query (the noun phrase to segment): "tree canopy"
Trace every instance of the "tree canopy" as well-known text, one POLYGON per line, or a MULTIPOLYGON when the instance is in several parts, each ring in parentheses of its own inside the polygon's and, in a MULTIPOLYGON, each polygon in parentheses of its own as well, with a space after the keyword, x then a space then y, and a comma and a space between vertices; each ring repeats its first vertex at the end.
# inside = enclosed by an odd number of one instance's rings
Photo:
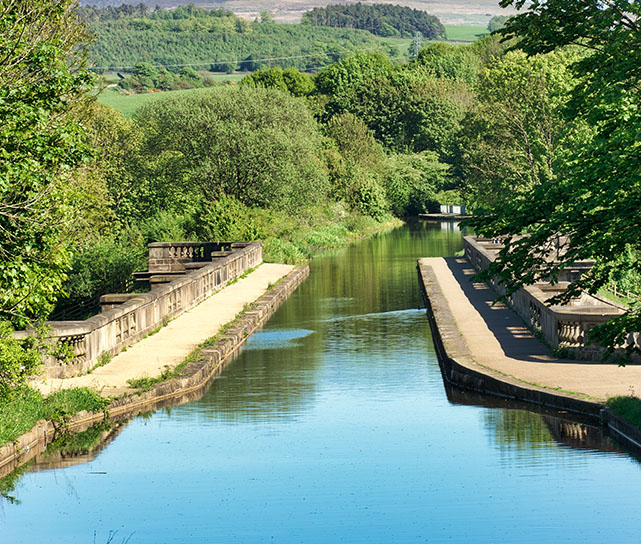
POLYGON ((303 199, 310 204, 325 196, 327 181, 320 167, 320 138, 314 119, 303 101, 272 89, 243 87, 239 89, 219 87, 156 101, 142 108, 136 117, 136 122, 145 128, 146 135, 142 151, 150 170, 149 182, 156 185, 150 194, 159 196, 160 200, 148 205, 165 207, 177 194, 189 200, 194 192, 208 201, 215 201, 223 194, 234 197, 244 204, 292 209, 303 199))
POLYGON ((333 4, 323 7, 314 8, 303 15, 302 21, 309 24, 344 28, 355 28, 367 30, 373 34, 383 36, 413 36, 418 32, 428 39, 445 38, 445 29, 437 17, 429 14, 425 11, 397 5, 385 4, 364 4, 359 2, 355 4, 333 4))
POLYGON ((69 113, 87 88, 91 78, 84 67, 81 48, 86 36, 74 10, 74 0, 22 1, 0 1, 0 286, 0 319, 8 319, 16 325, 23 325, 31 320, 45 317, 50 310, 63 281, 68 262, 67 243, 65 239, 75 207, 71 175, 89 154, 81 128, 69 113))
MULTIPOLYGON (((598 264, 591 272, 572 284, 567 296, 571 296, 583 289, 594 292, 609 281, 613 263, 638 274, 641 262, 635 259, 621 261, 620 256, 630 251, 636 254, 641 250, 641 224, 638 219, 641 200, 641 99, 641 28, 638 22, 641 11, 640 3, 623 0, 609 0, 599 3, 582 0, 537 0, 528 4, 522 0, 503 0, 502 5, 527 10, 508 20, 501 34, 518 39, 517 46, 530 55, 545 53, 571 45, 585 52, 570 64, 576 80, 562 113, 567 120, 582 119, 593 128, 593 136, 576 141, 563 161, 563 172, 554 183, 540 184, 524 197, 515 196, 509 210, 499 208, 476 222, 477 231, 490 236, 528 234, 507 244, 492 269, 511 289, 542 276, 555 276, 560 269, 579 259, 594 258, 598 264), (561 254, 554 263, 548 260, 551 239, 560 243, 561 254)), ((641 330, 641 312, 634 306, 626 315, 597 330, 593 336, 610 346, 624 345, 628 333, 641 330)))

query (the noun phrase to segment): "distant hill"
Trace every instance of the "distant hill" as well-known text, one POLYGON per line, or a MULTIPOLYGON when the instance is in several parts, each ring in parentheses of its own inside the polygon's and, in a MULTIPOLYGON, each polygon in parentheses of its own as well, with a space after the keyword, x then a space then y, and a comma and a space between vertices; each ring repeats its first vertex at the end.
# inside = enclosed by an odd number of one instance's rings
POLYGON ((277 23, 266 14, 258 21, 249 22, 224 9, 208 10, 193 6, 181 6, 173 10, 152 9, 140 4, 101 8, 87 6, 79 9, 81 17, 87 21, 95 38, 90 50, 90 58, 95 66, 105 71, 131 71, 135 65, 146 62, 175 71, 187 66, 225 72, 234 70, 251 71, 272 66, 293 67, 306 71, 313 71, 328 65, 349 54, 359 51, 383 50, 384 46, 371 33, 357 29, 321 27, 309 25, 277 23))
POLYGON ((341 28, 354 28, 366 30, 375 35, 387 37, 411 37, 418 33, 428 39, 445 38, 445 29, 438 18, 424 11, 398 5, 384 4, 364 4, 360 2, 354 4, 332 4, 322 8, 315 8, 305 13, 302 19, 303 23, 341 28))

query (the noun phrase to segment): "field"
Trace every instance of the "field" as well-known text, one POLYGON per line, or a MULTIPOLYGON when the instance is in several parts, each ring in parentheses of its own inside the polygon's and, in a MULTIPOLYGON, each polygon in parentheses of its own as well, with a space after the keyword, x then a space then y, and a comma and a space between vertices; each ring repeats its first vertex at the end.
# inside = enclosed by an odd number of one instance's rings
POLYGON ((471 42, 475 41, 483 35, 489 33, 486 25, 456 25, 450 24, 445 26, 447 40, 471 42))
MULTIPOLYGON (((128 118, 132 118, 136 110, 144 104, 166 94, 165 92, 155 92, 136 94, 122 94, 118 88, 110 86, 103 91, 98 97, 98 101, 118 111, 128 118)), ((227 82, 236 82, 241 80, 246 74, 242 73, 228 74, 207 74, 222 83, 227 82)), ((103 74, 107 83, 112 83, 118 79, 116 75, 112 73, 103 74)), ((188 93, 193 91, 193 89, 178 91, 166 91, 173 93, 188 93)))
POLYGON ((117 89, 109 88, 102 92, 98 97, 98 101, 120 112, 125 118, 132 118, 136 110, 146 103, 157 99, 161 96, 165 96, 169 93, 190 93, 196 89, 173 91, 145 93, 125 95, 120 93, 117 89))

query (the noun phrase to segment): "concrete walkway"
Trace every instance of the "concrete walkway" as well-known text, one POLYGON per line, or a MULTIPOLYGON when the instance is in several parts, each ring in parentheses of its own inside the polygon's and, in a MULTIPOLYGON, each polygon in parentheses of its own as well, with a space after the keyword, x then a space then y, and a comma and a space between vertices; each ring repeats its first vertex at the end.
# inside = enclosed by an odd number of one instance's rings
POLYGON ((464 258, 420 258, 421 265, 432 268, 452 314, 456 325, 473 359, 477 364, 531 385, 577 393, 592 400, 605 400, 609 397, 621 395, 641 396, 641 365, 630 365, 621 368, 616 364, 610 364, 556 359, 544 344, 535 338, 516 314, 502 304, 492 305, 496 294, 485 285, 468 281, 475 271, 464 258))
POLYGON ((54 379, 34 384, 45 396, 60 389, 75 387, 89 387, 101 392, 102 396, 116 396, 130 390, 127 381, 132 378, 151 377, 158 377, 166 367, 172 368, 183 361, 200 344, 217 333, 221 326, 234 319, 237 314, 243 310, 244 305, 255 301, 272 285, 293 270, 295 266, 264 263, 246 277, 216 293, 192 309, 173 320, 155 334, 144 339, 117 355, 106 365, 95 369, 92 373, 77 377, 64 379, 54 379))

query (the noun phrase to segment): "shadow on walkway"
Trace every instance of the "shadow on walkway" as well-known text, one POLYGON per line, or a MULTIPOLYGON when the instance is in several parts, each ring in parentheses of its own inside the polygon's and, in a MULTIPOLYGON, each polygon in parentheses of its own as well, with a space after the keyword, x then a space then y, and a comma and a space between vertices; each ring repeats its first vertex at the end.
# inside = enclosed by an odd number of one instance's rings
POLYGON ((594 364, 593 362, 562 359, 555 358, 549 347, 535 337, 516 313, 501 302, 494 303, 497 296, 495 292, 484 283, 477 283, 470 281, 476 270, 463 258, 452 258, 445 258, 448 267, 471 304, 481 316, 489 329, 499 343, 506 357, 526 362, 547 363, 564 363, 571 362, 575 364, 594 364))

